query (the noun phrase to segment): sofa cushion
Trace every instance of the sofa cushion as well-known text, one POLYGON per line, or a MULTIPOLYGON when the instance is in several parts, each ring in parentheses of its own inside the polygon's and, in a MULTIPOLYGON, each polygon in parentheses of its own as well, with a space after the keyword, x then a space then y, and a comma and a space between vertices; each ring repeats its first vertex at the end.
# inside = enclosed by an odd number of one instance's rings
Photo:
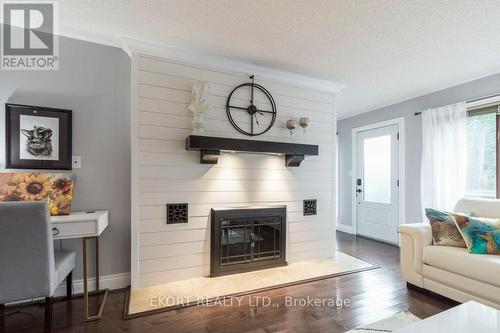
POLYGON ((473 217, 468 217, 459 223, 457 221, 457 226, 465 240, 470 253, 481 254, 489 254, 500 255, 500 219, 473 217))
POLYGON ((500 287, 500 256, 494 255, 490 255, 470 254, 467 249, 455 247, 433 246, 426 246, 423 250, 423 262, 428 265, 435 267, 460 275, 474 279, 500 287))
POLYGON ((500 287, 495 286, 490 284, 443 270, 432 266, 425 265, 423 266, 424 282, 424 288, 462 303, 472 300, 479 302, 492 307, 500 309, 500 287))
POLYGON ((453 214, 455 213, 450 213, 439 210, 427 208, 425 210, 426 215, 429 220, 431 226, 433 237, 433 245, 447 246, 466 247, 466 244, 456 224, 455 219, 461 217, 458 215, 453 214))
POLYGON ((472 216, 478 216, 490 218, 500 218, 500 199, 471 198, 461 198, 457 203, 454 209, 455 212, 460 212, 465 213, 472 216))

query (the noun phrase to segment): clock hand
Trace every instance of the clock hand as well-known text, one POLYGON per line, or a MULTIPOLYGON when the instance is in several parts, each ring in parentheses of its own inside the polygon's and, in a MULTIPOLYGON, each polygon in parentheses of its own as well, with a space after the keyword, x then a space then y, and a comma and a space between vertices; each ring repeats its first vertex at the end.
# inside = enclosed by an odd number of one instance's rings
POLYGON ((229 106, 227 107, 232 108, 239 109, 247 111, 248 109, 249 108, 241 107, 233 106, 229 106))
POLYGON ((252 106, 254 103, 253 104, 254 98, 254 75, 251 76, 252 81, 251 88, 251 98, 250 102, 252 106))
POLYGON ((254 114, 256 122, 259 128, 260 128, 260 124, 257 118, 257 114, 254 114))

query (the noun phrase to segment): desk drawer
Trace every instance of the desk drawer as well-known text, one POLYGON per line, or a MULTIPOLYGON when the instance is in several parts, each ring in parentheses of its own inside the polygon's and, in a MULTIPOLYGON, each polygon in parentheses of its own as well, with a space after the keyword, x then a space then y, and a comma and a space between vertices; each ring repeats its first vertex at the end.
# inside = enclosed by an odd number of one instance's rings
POLYGON ((69 222, 57 223, 52 223, 53 231, 53 238, 56 239, 69 238, 77 236, 91 235, 96 234, 97 230, 96 229, 96 221, 86 221, 84 222, 75 222, 67 223, 69 222))

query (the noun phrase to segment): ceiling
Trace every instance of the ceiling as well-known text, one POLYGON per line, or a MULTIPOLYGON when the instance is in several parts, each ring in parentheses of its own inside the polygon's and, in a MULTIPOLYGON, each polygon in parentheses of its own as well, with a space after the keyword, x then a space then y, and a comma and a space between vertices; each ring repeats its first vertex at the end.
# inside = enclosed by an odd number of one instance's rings
POLYGON ((338 94, 336 104, 339 118, 345 118, 450 86, 500 72, 500 0, 464 0, 439 1, 433 0, 287 0, 173 0, 163 1, 129 0, 60 0, 60 28, 62 33, 92 35, 111 40, 117 36, 124 36, 232 58, 237 60, 346 84, 346 88, 338 94))

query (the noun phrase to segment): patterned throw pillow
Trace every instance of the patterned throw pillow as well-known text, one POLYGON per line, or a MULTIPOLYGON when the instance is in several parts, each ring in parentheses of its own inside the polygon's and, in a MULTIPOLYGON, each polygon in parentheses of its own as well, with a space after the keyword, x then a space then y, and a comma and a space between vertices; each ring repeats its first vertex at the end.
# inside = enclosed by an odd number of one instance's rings
POLYGON ((495 254, 500 255, 500 219, 496 219, 475 217, 469 217, 465 223, 456 223, 465 241, 468 249, 470 253, 479 254, 495 254))
POLYGON ((461 221, 467 217, 459 214, 449 213, 434 209, 426 208, 425 211, 431 225, 434 245, 443 246, 453 246, 466 248, 467 246, 459 230, 455 221, 457 218, 461 221))

